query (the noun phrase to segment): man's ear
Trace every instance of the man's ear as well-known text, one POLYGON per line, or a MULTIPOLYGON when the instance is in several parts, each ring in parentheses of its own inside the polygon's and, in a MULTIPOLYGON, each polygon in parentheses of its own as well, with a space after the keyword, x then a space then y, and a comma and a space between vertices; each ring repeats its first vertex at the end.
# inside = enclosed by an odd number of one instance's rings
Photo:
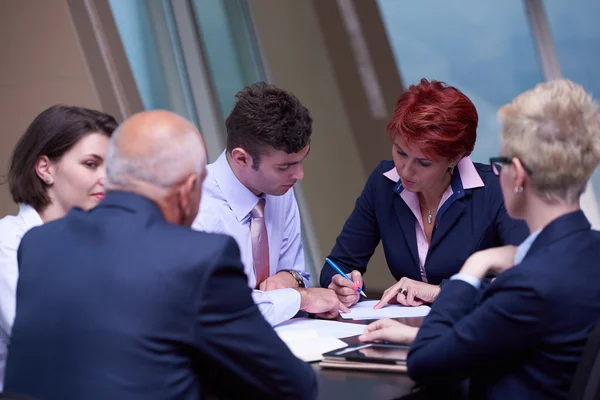
POLYGON ((251 155, 245 150, 239 147, 235 148, 231 151, 231 157, 232 159, 238 166, 243 167, 252 166, 253 162, 251 155))
POLYGON ((38 158, 35 164, 35 170, 37 175, 45 184, 50 185, 54 183, 54 179, 53 175, 54 171, 54 167, 47 156, 43 155, 38 158))
POLYGON ((192 209, 195 205, 192 204, 193 198, 192 193, 198 189, 199 182, 199 178, 196 174, 192 174, 185 178, 179 186, 177 191, 180 209, 183 211, 186 216, 192 213, 192 209))

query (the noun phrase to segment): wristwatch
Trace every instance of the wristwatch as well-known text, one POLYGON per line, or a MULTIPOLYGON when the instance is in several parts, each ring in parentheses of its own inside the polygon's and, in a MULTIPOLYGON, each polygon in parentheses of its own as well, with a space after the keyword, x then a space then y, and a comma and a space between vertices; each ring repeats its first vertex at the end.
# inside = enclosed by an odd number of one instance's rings
POLYGON ((303 277, 298 271, 294 270, 283 270, 289 272, 297 282, 300 288, 305 288, 305 285, 303 277))

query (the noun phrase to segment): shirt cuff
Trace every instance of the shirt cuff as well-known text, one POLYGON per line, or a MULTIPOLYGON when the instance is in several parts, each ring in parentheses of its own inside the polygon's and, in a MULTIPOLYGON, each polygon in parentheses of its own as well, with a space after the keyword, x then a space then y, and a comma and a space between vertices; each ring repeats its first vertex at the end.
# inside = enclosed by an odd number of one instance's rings
POLYGON ((460 280, 465 282, 469 284, 475 288, 475 289, 479 289, 479 288, 481 284, 481 280, 471 275, 463 273, 457 273, 450 278, 450 280, 460 280))
POLYGON ((260 311, 267 322, 272 326, 274 326, 290 319, 296 315, 300 309, 301 298, 300 294, 297 290, 289 288, 265 292, 258 290, 252 290, 252 296, 260 311))
POLYGON ((311 276, 309 273, 302 271, 297 271, 300 272, 303 278, 304 284, 305 284, 305 288, 307 288, 311 287, 310 284, 310 280, 311 276))

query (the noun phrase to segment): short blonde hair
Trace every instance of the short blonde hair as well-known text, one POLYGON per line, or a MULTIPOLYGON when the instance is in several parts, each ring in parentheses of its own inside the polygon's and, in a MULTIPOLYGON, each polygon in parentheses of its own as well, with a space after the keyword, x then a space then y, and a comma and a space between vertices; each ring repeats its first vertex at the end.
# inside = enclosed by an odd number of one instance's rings
POLYGON ((563 79, 540 84, 534 88, 521 94, 499 110, 499 117, 502 124, 502 155, 519 158, 531 171, 531 182, 533 187, 542 198, 550 202, 560 200, 573 204, 582 194, 591 175, 600 162, 600 109, 587 92, 580 86, 568 80, 563 79))

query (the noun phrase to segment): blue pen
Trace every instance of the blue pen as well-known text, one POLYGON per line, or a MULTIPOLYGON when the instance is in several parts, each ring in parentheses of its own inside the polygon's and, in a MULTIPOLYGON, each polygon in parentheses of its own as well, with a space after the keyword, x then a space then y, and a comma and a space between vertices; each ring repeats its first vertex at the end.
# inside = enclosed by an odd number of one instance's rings
MULTIPOLYGON (((350 281, 354 283, 350 277, 346 274, 332 261, 328 258, 326 258, 326 262, 343 277, 350 281)), ((360 287, 356 289, 360 294, 366 298, 367 297, 363 290, 360 287)))

